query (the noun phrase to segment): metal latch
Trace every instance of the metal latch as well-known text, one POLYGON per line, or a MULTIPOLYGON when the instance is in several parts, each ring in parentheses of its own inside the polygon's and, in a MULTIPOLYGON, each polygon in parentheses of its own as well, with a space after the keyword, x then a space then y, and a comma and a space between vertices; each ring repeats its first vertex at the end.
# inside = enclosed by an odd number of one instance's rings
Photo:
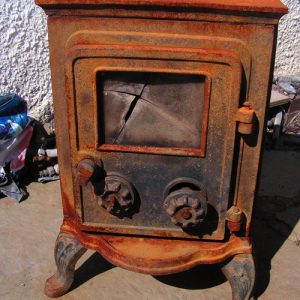
POLYGON ((244 102, 242 107, 239 108, 236 114, 236 116, 235 118, 238 123, 239 121, 238 128, 238 132, 245 135, 248 135, 253 133, 255 120, 255 112, 251 107, 251 106, 250 102, 244 102))

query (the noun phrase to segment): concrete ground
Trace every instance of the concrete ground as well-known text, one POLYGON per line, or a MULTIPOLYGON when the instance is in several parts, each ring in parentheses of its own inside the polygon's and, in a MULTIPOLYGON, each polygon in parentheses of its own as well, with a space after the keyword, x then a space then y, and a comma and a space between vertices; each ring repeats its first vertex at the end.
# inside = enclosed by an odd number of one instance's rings
MULTIPOLYGON (((300 212, 300 152, 286 151, 266 151, 264 157, 260 188, 254 219, 254 248, 256 253, 257 267, 257 281, 255 289, 255 296, 263 300, 300 300, 300 241, 300 224, 299 220, 300 212)), ((29 198, 25 201, 19 204, 8 198, 0 198, 0 300, 29 300, 48 299, 43 293, 44 281, 56 271, 53 256, 53 248, 62 218, 59 185, 56 181, 45 185, 33 183, 28 186, 29 198)), ((60 299, 65 300, 87 300, 92 299, 125 300, 174 300, 178 299, 183 300, 210 300, 231 299, 231 289, 216 266, 202 266, 188 272, 170 276, 155 277, 138 274, 114 267, 105 261, 96 253, 89 251, 78 261, 74 284, 70 292, 60 299)))

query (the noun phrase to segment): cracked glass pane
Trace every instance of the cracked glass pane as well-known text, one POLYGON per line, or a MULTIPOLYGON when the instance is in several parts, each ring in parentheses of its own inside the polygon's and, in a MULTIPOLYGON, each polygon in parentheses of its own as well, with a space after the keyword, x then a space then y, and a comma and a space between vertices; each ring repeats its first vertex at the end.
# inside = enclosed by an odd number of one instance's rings
POLYGON ((97 76, 97 80, 99 131, 100 144, 109 144, 135 146, 150 147, 185 148, 200 148, 200 143, 204 95, 204 87, 205 77, 200 75, 165 73, 121 72, 98 72, 97 76))

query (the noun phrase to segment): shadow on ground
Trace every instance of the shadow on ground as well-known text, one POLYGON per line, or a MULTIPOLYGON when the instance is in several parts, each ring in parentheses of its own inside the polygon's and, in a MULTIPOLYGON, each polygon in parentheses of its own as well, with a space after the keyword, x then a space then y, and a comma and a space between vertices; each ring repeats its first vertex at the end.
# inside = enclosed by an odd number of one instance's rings
POLYGON ((196 290, 207 289, 221 284, 225 282, 225 278, 222 273, 219 265, 204 265, 197 267, 188 271, 176 274, 164 276, 156 276, 155 278, 161 282, 165 284, 171 285, 179 288, 196 290))
MULTIPOLYGON (((205 289, 213 287, 218 285, 224 283, 225 279, 218 265, 205 265, 194 268, 188 271, 172 275, 164 276, 153 276, 162 283, 180 288, 195 290, 205 289)), ((107 271, 115 267, 108 262, 99 254, 95 252, 76 270, 75 275, 74 281, 72 285, 70 290, 74 290, 86 282, 90 279, 97 275, 107 271)))
POLYGON ((76 270, 74 280, 70 290, 73 290, 83 284, 90 279, 99 274, 109 270, 114 267, 114 266, 105 260, 101 255, 96 252, 95 252, 76 270))
MULTIPOLYGON (((257 298, 263 294, 269 285, 270 279, 270 272, 272 268, 272 259, 285 242, 288 240, 298 246, 300 245, 300 228, 299 224, 300 214, 300 150, 287 151, 281 150, 282 151, 270 150, 266 150, 264 154, 260 183, 259 193, 256 199, 253 222, 253 233, 252 231, 254 252, 256 263, 256 283, 253 295, 257 298)), ((289 258, 287 253, 287 260, 289 258)))

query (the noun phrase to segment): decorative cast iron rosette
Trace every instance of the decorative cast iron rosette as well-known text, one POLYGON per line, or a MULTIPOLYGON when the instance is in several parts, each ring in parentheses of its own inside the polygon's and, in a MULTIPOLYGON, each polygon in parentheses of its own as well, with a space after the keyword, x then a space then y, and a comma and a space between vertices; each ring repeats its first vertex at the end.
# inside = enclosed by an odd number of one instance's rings
POLYGON ((172 193, 165 199, 164 206, 165 210, 170 217, 173 224, 180 226, 184 229, 198 225, 204 221, 207 211, 207 206, 205 197, 198 191, 188 191, 180 190, 172 193))
POLYGON ((125 214, 128 214, 133 205, 135 201, 135 192, 134 188, 131 183, 129 183, 126 179, 119 175, 115 174, 108 174, 105 179, 105 184, 104 191, 99 198, 98 203, 110 213, 117 216, 121 216, 125 214))

